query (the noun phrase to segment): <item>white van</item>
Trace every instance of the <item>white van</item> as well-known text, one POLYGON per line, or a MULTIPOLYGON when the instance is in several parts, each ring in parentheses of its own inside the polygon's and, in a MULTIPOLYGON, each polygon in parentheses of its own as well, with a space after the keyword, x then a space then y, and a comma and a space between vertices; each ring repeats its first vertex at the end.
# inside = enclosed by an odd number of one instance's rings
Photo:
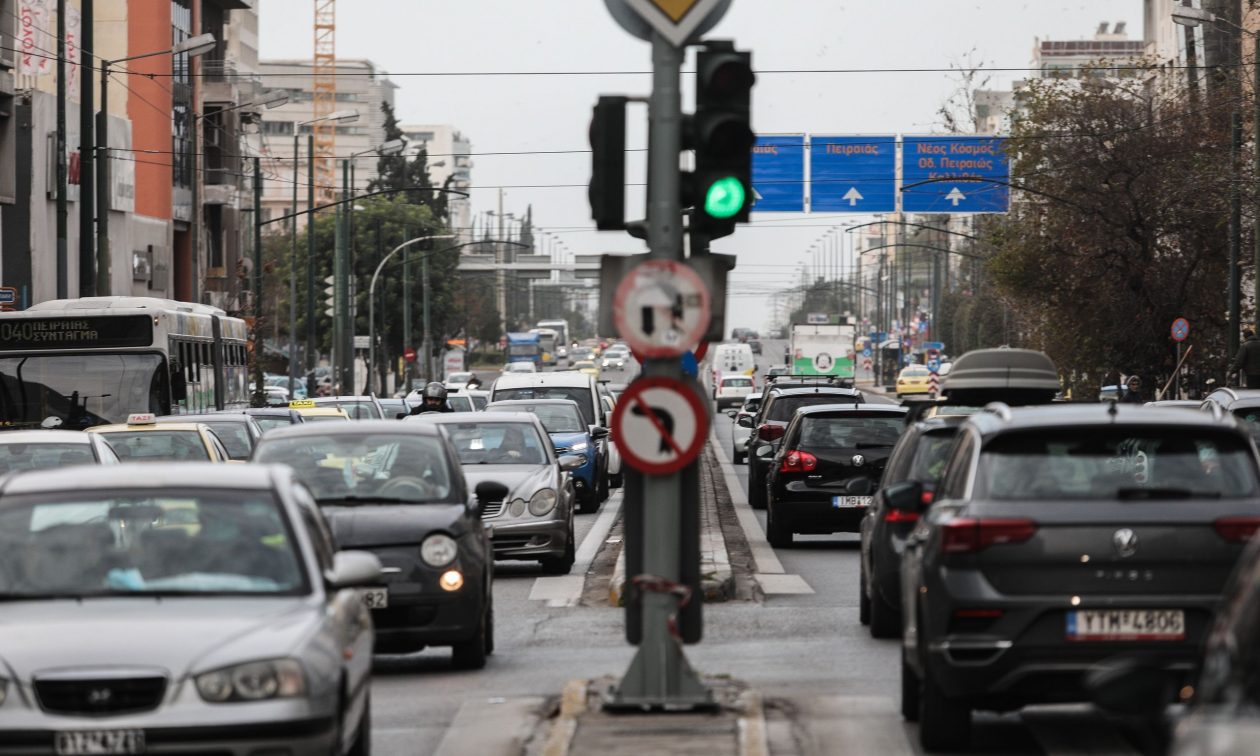
POLYGON ((754 357, 751 347, 745 343, 726 343, 717 345, 713 349, 711 366, 712 374, 712 384, 716 391, 720 377, 725 375, 740 374, 754 377, 756 368, 754 357))

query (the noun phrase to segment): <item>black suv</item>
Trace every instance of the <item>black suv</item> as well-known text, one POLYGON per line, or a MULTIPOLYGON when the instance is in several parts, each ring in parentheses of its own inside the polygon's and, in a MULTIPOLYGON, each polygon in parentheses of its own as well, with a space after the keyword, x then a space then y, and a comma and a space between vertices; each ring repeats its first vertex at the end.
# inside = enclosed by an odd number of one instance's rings
POLYGON ((921 745, 927 750, 959 749, 969 742, 972 709, 1012 710, 1029 704, 1092 701, 1090 678, 1103 665, 1123 656, 1163 674, 1173 692, 1191 680, 1222 591, 1247 541, 1260 523, 1260 459, 1244 427, 1222 412, 1198 413, 1133 405, 1061 405, 1016 409, 994 404, 962 425, 930 508, 922 505, 923 485, 913 481, 890 486, 884 493, 892 509, 922 515, 902 556, 902 714, 919 723, 921 745))
POLYGON ((761 406, 755 418, 738 418, 737 425, 754 430, 749 445, 749 502, 754 509, 763 509, 766 505, 766 473, 771 463, 774 451, 783 435, 789 422, 799 408, 812 405, 844 403, 851 404, 864 402, 862 394, 854 389, 837 387, 826 384, 812 385, 795 381, 775 382, 765 390, 761 406), (765 452, 759 455, 758 450, 765 452))
POLYGON ((778 451, 767 471, 767 540, 776 548, 791 546, 795 534, 828 534, 838 532, 857 532, 863 515, 869 506, 888 458, 904 428, 905 407, 891 405, 854 404, 824 404, 800 408, 787 427, 778 451))
POLYGON ((859 620, 869 626, 873 638, 891 638, 899 636, 901 630, 900 563, 906 542, 919 519, 919 514, 890 507, 884 493, 889 487, 909 481, 923 484, 922 500, 925 504, 930 502, 959 428, 968 417, 961 415, 940 415, 911 424, 902 435, 888 460, 880 485, 871 507, 866 510, 861 525, 861 556, 859 599, 859 620))

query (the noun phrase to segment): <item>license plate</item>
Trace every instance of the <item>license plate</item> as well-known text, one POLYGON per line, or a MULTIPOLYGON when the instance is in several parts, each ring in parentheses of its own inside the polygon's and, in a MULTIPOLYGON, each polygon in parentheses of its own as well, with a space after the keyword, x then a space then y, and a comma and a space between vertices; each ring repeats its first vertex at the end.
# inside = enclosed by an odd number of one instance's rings
POLYGON ((873 497, 869 496, 834 496, 832 499, 833 508, 841 509, 844 508, 859 508, 868 507, 872 504, 873 497))
POLYGON ((55 737, 55 753, 65 756, 96 754, 144 754, 146 749, 144 730, 96 730, 88 731, 58 732, 55 737))
POLYGON ((388 607, 388 590, 385 588, 373 588, 369 589, 364 589, 362 593, 364 602, 367 607, 371 609, 382 609, 388 607))
POLYGON ((1106 609, 1102 610, 1080 610, 1067 612, 1066 638, 1070 641, 1179 641, 1185 639, 1185 619, 1183 610, 1155 609, 1106 609))

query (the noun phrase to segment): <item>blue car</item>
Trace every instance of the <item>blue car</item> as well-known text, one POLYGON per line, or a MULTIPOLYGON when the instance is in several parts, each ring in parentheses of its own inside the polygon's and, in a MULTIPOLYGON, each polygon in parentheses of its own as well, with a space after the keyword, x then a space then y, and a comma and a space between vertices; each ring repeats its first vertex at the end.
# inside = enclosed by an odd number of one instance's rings
POLYGON ((536 415, 549 435, 557 455, 575 455, 584 458, 582 466, 571 471, 579 504, 579 511, 594 511, 599 505, 597 478, 598 447, 597 441, 607 435, 607 429, 599 427, 592 429, 587 426, 577 403, 567 399, 539 399, 535 400, 508 400, 493 402, 486 407, 486 412, 528 412, 536 415))

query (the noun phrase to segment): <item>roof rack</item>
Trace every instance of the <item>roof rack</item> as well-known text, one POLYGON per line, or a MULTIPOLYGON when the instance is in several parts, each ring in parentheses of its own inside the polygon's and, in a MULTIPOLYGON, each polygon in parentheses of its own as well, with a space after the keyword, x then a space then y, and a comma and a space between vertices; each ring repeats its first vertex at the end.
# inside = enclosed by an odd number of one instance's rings
POLYGON ((984 407, 984 411, 993 413, 999 416, 1002 421, 1009 422, 1012 418, 1012 412, 1010 406, 1003 402, 991 402, 984 407))

